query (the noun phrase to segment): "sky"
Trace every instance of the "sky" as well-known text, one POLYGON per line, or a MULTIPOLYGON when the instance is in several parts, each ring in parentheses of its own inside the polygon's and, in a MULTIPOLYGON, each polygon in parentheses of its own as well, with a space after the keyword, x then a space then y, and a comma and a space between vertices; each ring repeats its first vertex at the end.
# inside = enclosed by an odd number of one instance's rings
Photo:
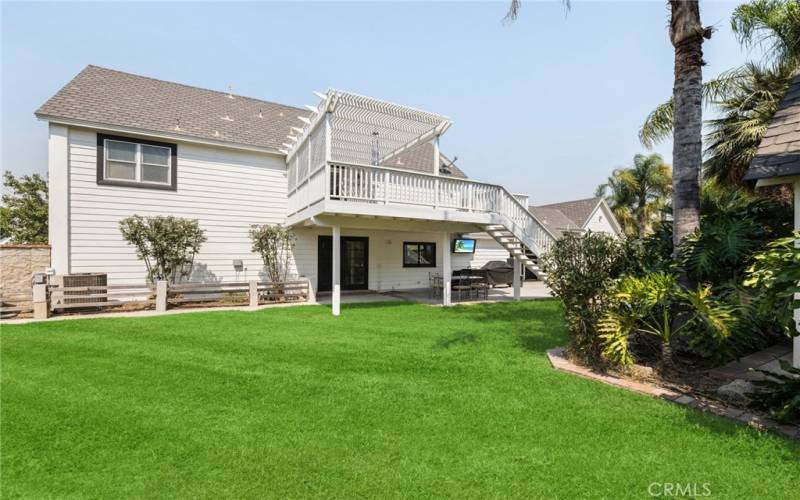
MULTIPOLYGON (((447 115, 455 123, 441 140, 442 149, 473 179, 505 185, 511 192, 528 194, 536 205, 591 196, 614 168, 630 164, 634 154, 647 151, 638 143, 637 132, 648 112, 671 95, 674 52, 667 35, 668 11, 665 1, 619 2, 573 2, 568 14, 560 2, 525 1, 517 22, 502 23, 508 2, 391 3, 387 2, 325 3, 155 3, 2 3, 2 167, 17 174, 47 171, 47 125, 33 117, 34 111, 88 64, 92 64, 166 80, 298 106, 317 103, 312 91, 339 88, 447 115)), ((718 29, 704 46, 706 79, 741 64, 751 55, 741 49, 729 27, 730 14, 738 2, 701 2, 701 21, 718 29)), ((664 143, 653 149, 671 161, 671 143, 664 143)))

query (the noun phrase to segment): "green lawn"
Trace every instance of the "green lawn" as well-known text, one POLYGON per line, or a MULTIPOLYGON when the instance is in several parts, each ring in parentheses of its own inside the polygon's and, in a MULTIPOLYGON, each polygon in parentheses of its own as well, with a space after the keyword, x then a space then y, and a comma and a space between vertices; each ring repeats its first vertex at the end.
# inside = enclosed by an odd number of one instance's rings
POLYGON ((714 498, 789 498, 796 494, 800 475, 800 445, 688 409, 551 370, 544 350, 565 343, 565 332, 555 300, 448 308, 403 304, 347 306, 337 319, 323 306, 272 309, 255 312, 210 312, 156 317, 64 321, 3 327, 0 336, 2 360, 2 497, 79 497, 384 498, 388 497, 459 498, 647 498, 650 483, 707 484, 714 498))

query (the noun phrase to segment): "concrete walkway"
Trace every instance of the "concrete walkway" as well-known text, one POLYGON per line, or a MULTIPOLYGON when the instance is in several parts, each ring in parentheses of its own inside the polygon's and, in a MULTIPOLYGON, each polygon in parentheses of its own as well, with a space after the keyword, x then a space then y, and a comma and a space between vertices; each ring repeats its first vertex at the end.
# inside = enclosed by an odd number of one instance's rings
POLYGON ((724 382, 728 382, 736 379, 749 380, 760 380, 764 378, 763 374, 754 370, 759 369, 779 373, 785 373, 780 368, 779 360, 784 360, 791 363, 792 351, 792 346, 790 342, 777 344, 763 350, 709 371, 709 376, 724 382))

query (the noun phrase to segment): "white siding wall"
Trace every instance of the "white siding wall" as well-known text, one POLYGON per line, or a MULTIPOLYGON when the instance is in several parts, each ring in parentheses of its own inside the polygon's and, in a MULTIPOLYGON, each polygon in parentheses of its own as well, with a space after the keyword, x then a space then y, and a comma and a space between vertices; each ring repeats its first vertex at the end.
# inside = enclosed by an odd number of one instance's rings
MULTIPOLYGON (((453 269, 475 268, 479 268, 491 261, 506 261, 510 256, 507 250, 488 235, 483 237, 480 236, 476 237, 476 250, 474 254, 454 254, 451 256, 453 269)), ((466 239, 473 236, 465 235, 466 239)))
POLYGON ((593 232, 602 232, 607 233, 613 236, 617 236, 612 225, 608 220, 608 216, 599 206, 596 211, 592 215, 586 224, 584 228, 593 232))
POLYGON ((131 215, 169 215, 197 219, 209 238, 196 258, 192 280, 208 282, 255 279, 262 266, 259 257, 251 253, 248 232, 250 224, 282 223, 285 217, 286 197, 285 163, 281 157, 178 143, 177 191, 169 191, 100 185, 96 184, 96 135, 93 131, 71 128, 69 132, 70 216, 71 272, 106 272, 113 283, 144 281, 146 267, 136 258, 134 249, 121 238, 118 221, 131 215), (238 274, 233 270, 232 259, 242 259, 247 271, 238 274))
MULTIPOLYGON (((69 128, 69 251, 70 273, 106 272, 111 283, 144 282, 146 270, 133 248, 122 239, 119 229, 119 220, 132 215, 169 215, 197 219, 209 238, 197 256, 191 279, 199 282, 238 281, 264 278, 260 257, 252 253, 248 232, 251 224, 284 223, 286 211, 286 191, 285 162, 279 157, 183 143, 178 143, 178 190, 171 191, 100 185, 96 184, 96 135, 94 131, 69 128), (246 271, 236 274, 231 263, 235 259, 242 259, 246 271)), ((349 230, 343 227, 342 236, 365 236, 369 238, 369 289, 381 290, 424 288, 429 284, 429 272, 441 272, 441 268, 402 268, 402 245, 404 241, 437 242, 437 263, 441 266, 443 256, 439 233, 366 230, 349 230)), ((331 233, 329 228, 304 229, 297 229, 298 240, 294 253, 296 274, 310 278, 313 287, 317 286, 317 235, 331 233)), ((478 236, 475 255, 452 255, 452 268, 480 267, 490 260, 506 260, 509 253, 492 239, 478 236)))
MULTIPOLYGON (((403 289, 425 288, 429 286, 429 273, 441 272, 442 250, 439 241, 441 237, 440 233, 418 232, 403 232, 349 229, 345 227, 342 230, 342 236, 357 236, 369 238, 369 252, 368 267, 369 289, 383 291, 403 289), (402 247, 404 241, 415 242, 432 242, 437 244, 436 268, 402 268, 402 247)), ((331 235, 331 230, 323 228, 297 230, 298 239, 294 254, 298 274, 309 278, 312 284, 316 289, 317 281, 318 235, 331 235)))

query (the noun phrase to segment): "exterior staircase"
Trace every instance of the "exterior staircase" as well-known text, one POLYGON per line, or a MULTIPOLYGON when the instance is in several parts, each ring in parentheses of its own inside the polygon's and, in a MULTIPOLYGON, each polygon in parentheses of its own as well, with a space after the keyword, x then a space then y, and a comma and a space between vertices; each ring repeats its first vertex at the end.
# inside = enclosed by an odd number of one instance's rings
POLYGON ((524 268, 529 270, 540 280, 544 280, 547 275, 538 265, 538 260, 533 251, 525 245, 521 239, 516 236, 513 232, 508 230, 504 225, 486 225, 482 228, 512 255, 510 256, 519 258, 524 268))

